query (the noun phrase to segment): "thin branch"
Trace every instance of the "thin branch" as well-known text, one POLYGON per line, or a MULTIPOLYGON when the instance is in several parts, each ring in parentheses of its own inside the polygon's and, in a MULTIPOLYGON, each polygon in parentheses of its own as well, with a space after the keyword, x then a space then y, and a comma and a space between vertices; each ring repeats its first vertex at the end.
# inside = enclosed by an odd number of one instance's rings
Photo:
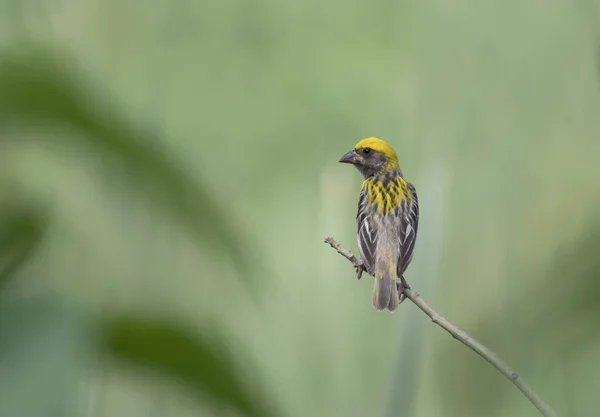
MULTIPOLYGON (((537 395, 532 388, 520 375, 501 359, 492 351, 470 336, 465 332, 455 326, 423 300, 419 293, 405 287, 403 294, 409 299, 428 316, 430 317, 433 322, 448 332, 456 339, 478 354, 493 366, 516 386, 540 412, 544 417, 558 417, 552 408, 537 395)), ((362 272, 364 268, 362 260, 343 247, 331 237, 328 237, 324 240, 340 254, 350 261, 357 270, 362 272)))
POLYGON ((352 263, 356 270, 356 275, 357 279, 361 278, 363 271, 365 271, 363 261, 355 256, 348 250, 344 248, 337 242, 331 237, 326 237, 325 242, 329 244, 333 248, 341 255, 347 259, 352 263))

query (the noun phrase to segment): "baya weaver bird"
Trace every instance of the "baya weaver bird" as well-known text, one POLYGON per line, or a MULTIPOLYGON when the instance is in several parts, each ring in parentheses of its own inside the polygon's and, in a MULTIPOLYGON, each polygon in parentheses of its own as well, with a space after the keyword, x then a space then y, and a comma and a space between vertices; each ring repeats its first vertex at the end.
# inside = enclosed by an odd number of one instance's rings
POLYGON ((340 162, 353 164, 363 174, 364 178, 358 204, 357 223, 358 230, 357 234, 359 251, 363 263, 362 268, 375 278, 372 302, 375 309, 394 311, 404 298, 402 290, 408 287, 403 275, 412 259, 418 226, 418 201, 415 187, 405 180, 399 166, 396 153, 390 145, 378 138, 371 137, 360 141, 355 147, 341 158, 340 162))

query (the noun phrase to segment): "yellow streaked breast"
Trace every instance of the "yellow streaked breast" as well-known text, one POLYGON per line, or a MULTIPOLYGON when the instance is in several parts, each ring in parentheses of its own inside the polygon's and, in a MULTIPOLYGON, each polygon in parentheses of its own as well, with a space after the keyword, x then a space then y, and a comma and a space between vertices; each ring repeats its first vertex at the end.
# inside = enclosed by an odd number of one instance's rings
POLYGON ((403 200, 412 200, 412 195, 408 189, 407 182, 401 177, 400 177, 384 183, 382 180, 371 178, 366 179, 363 183, 362 188, 366 188, 368 202, 376 207, 378 212, 384 215, 388 214, 402 203, 403 200))

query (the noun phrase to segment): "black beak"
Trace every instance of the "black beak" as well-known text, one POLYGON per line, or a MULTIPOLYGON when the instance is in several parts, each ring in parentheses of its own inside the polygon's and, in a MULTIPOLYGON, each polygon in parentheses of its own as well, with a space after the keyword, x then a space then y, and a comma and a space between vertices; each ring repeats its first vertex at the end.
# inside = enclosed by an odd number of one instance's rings
POLYGON ((361 162, 360 157, 356 152, 355 150, 352 150, 343 155, 339 161, 339 162, 343 163, 358 164, 361 162))

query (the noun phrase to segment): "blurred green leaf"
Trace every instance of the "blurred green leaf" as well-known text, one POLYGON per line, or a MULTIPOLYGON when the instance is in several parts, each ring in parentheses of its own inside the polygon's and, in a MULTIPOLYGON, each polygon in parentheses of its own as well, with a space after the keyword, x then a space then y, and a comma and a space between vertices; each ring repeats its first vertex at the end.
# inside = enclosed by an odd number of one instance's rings
POLYGON ((21 207, 10 207, 0 211, 0 290, 7 281, 32 255, 35 251, 44 234, 47 224, 46 219, 38 213, 30 209, 21 207))
POLYGON ((235 261, 241 270, 247 271, 248 260, 258 258, 248 254, 247 246, 243 251, 240 242, 243 238, 233 228, 222 207, 217 204, 211 190, 205 185, 191 179, 173 155, 160 145, 161 141, 149 132, 141 132, 125 120, 113 109, 94 107, 92 98, 85 95, 76 81, 77 76, 67 69, 68 60, 61 56, 51 56, 49 51, 33 48, 20 48, 18 52, 8 53, 0 57, 0 123, 13 126, 23 125, 48 128, 57 127, 75 128, 82 136, 65 135, 70 139, 84 140, 100 154, 108 155, 115 166, 128 175, 122 176, 130 181, 136 190, 147 193, 161 205, 169 209, 172 215, 194 230, 216 252, 225 254, 235 261))
POLYGON ((256 397, 246 392, 232 362, 227 359, 225 349, 217 349, 218 344, 204 335, 193 334, 175 323, 156 321, 133 317, 122 317, 108 323, 104 329, 105 347, 111 356, 126 363, 167 375, 184 382, 197 393, 224 405, 229 405, 250 416, 264 416, 273 415, 265 404, 256 397))

